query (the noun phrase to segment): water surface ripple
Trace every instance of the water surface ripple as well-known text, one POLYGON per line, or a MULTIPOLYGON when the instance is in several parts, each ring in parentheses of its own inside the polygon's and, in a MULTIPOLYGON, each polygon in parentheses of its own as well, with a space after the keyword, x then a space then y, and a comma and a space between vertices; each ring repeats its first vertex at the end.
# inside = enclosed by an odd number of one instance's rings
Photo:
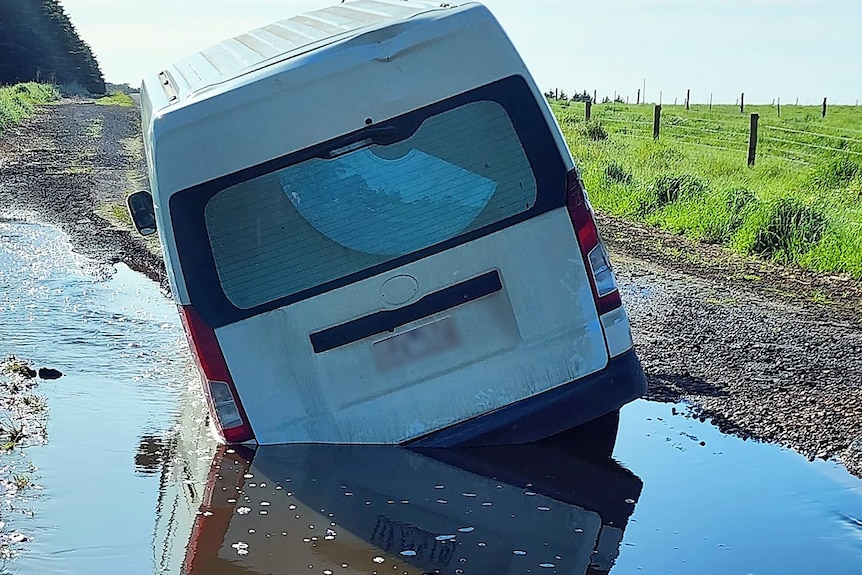
POLYGON ((17 220, 0 220, 0 354, 11 354, 62 370, 66 376, 36 388, 48 403, 48 442, 25 449, 41 489, 25 492, 26 506, 34 514, 4 512, 0 519, 32 538, 4 568, 11 573, 226 575, 231 573, 392 574, 613 573, 781 574, 862 572, 862 483, 831 462, 809 462, 792 451, 723 435, 710 425, 685 416, 685 407, 639 401, 624 408, 614 461, 588 461, 570 449, 537 445, 463 450, 411 451, 397 447, 275 446, 253 450, 217 447, 207 434, 201 397, 186 392, 197 385, 173 304, 152 283, 122 266, 102 270, 74 254, 58 230, 17 220))

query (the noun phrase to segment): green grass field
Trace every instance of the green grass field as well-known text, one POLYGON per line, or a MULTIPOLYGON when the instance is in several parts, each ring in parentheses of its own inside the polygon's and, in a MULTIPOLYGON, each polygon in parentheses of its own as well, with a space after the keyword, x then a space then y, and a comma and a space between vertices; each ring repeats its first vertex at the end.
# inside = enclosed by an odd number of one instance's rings
POLYGON ((133 107, 133 101, 131 97, 122 91, 115 91, 109 95, 96 100, 95 103, 101 105, 113 105, 123 107, 133 107))
POLYGON ((694 105, 689 112, 682 106, 663 106, 660 140, 653 140, 653 105, 602 104, 593 106, 591 123, 584 122, 584 104, 552 102, 552 106, 585 180, 592 202, 597 210, 658 226, 702 241, 726 245, 743 252, 786 263, 795 263, 818 271, 845 272, 862 279, 862 107, 831 106, 824 120, 819 107, 782 106, 780 118, 774 106, 747 106, 743 115, 736 106, 694 105), (757 161, 753 169, 747 166, 750 115, 753 111, 760 114, 757 161))
POLYGON ((25 118, 31 115, 37 105, 49 102, 59 98, 60 94, 56 87, 52 85, 31 82, 7 87, 0 87, 0 134, 9 127, 18 123, 25 118))

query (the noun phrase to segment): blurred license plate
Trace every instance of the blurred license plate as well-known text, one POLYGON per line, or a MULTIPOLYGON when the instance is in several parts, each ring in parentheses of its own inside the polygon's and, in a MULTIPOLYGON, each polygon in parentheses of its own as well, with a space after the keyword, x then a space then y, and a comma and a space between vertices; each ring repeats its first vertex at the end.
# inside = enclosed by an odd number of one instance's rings
POLYGON ((461 344, 455 323, 451 316, 443 319, 395 336, 376 342, 372 346, 372 355, 379 370, 390 370, 456 348, 461 344))

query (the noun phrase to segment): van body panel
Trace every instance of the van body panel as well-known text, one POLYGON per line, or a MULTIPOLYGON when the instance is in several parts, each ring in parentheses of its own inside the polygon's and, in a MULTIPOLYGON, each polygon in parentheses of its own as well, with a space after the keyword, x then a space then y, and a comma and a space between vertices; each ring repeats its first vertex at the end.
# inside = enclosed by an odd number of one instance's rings
POLYGON ((310 441, 372 443, 404 442, 603 369, 608 359, 601 328, 578 245, 565 209, 560 209, 378 276, 219 329, 215 331, 260 444, 310 441), (323 353, 315 353, 308 336, 317 331, 386 309, 380 288, 390 278, 405 275, 416 278, 422 296, 489 271, 498 269, 504 288, 491 295, 399 327, 393 333, 377 334, 323 353), (378 371, 370 348, 382 339, 403 333, 444 318, 455 319, 462 347, 386 372, 378 371))
POLYGON ((359 0, 350 2, 347 6, 335 5, 276 22, 225 40, 204 50, 190 55, 170 66, 166 71, 175 80, 178 99, 183 100, 221 83, 288 57, 313 50, 328 42, 392 24, 429 12, 451 10, 456 4, 445 7, 439 2, 424 0, 359 0))
MULTIPOLYGON (((424 11, 389 30, 364 26, 321 47, 297 54, 288 53, 238 75, 208 73, 196 67, 199 85, 180 86, 175 102, 166 98, 163 83, 179 74, 170 68, 162 75, 145 78, 141 98, 148 103, 142 112, 151 188, 156 205, 160 239, 170 264, 169 280, 180 305, 189 303, 185 280, 166 206, 172 194, 362 128, 368 118, 381 121, 513 75, 523 77, 549 126, 557 125, 548 105, 504 31, 485 7, 474 2, 455 8, 426 10, 437 3, 419 2, 424 11), (351 85, 349 95, 333 88, 332 77, 338 77, 338 85, 351 85), (308 112, 322 109, 338 110, 327 114, 308 112), (427 75, 429 69, 440 70, 439 74, 427 75)), ((561 158, 568 170, 575 166, 559 129, 551 131, 561 158)), ((192 67, 196 58, 190 57, 183 62, 192 67)))
POLYGON ((376 123, 512 75, 528 76, 527 70, 499 27, 488 26, 494 20, 486 10, 470 7, 456 17, 426 16, 398 26, 398 34, 372 31, 278 63, 226 82, 218 93, 201 94, 162 110, 152 119, 158 151, 156 157, 163 190, 176 191, 246 168, 362 128, 369 117, 376 123), (337 89, 338 85, 352 86, 348 95, 337 89), (337 113, 308 113, 308 110, 337 110, 337 113), (427 69, 443 70, 440 74, 428 75, 427 69), (221 137, 230 132, 232 139, 221 137))
POLYGON ((584 200, 568 211, 574 163, 550 108, 500 25, 483 5, 471 2, 457 6, 421 0, 356 0, 266 26, 204 50, 144 80, 142 90, 143 133, 158 229, 173 297, 207 338, 206 354, 225 369, 216 377, 202 373, 205 394, 212 401, 212 382, 221 383, 220 406, 238 399, 244 437, 260 442, 403 443, 439 435, 427 445, 454 445, 499 431, 509 441, 530 441, 609 412, 642 393, 643 375, 633 354, 628 319, 622 307, 599 317, 595 271, 584 261, 598 234, 582 236, 584 200), (390 168, 359 168, 357 150, 390 168), (483 111, 426 123, 483 102, 483 111), (532 423, 533 430, 517 429, 519 413, 532 423))
POLYGON ((512 76, 410 112, 367 130, 395 130, 407 137, 388 144, 372 145, 332 160, 320 159, 363 136, 364 129, 172 195, 169 200, 174 239, 182 247, 179 257, 191 302, 212 327, 217 328, 395 268, 566 205, 566 165, 524 77, 512 76), (428 209, 420 212, 411 207, 415 194, 427 198, 428 209), (352 165, 354 157, 362 162, 362 168, 341 165, 342 158, 352 165), (383 158, 393 154, 405 154, 393 163, 383 158), (341 171, 362 181, 342 180, 341 171), (284 269, 302 270, 302 274, 283 274, 284 269), (378 218, 382 214, 394 215, 394 221, 378 218))
POLYGON ((621 307, 601 316, 601 321, 608 347, 610 357, 615 357, 627 351, 633 347, 633 340, 629 321, 627 313, 624 307, 621 307))

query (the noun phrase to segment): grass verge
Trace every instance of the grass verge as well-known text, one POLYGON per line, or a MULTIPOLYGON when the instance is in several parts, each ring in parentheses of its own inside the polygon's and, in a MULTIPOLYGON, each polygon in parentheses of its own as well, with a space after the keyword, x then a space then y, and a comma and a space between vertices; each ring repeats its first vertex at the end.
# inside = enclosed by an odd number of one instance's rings
POLYGON ((783 107, 780 119, 773 108, 761 109, 760 151, 755 167, 747 167, 747 135, 741 131, 747 118, 731 107, 686 111, 682 106, 663 111, 662 138, 652 140, 652 106, 593 106, 593 120, 583 122, 583 105, 553 106, 589 191, 592 203, 598 210, 775 261, 796 264, 819 271, 845 273, 862 279, 862 107, 832 107, 827 118, 820 118, 819 108, 783 107))
POLYGON ((0 134, 11 126, 15 125, 32 114, 37 105, 59 99, 60 93, 54 85, 31 82, 5 87, 0 87, 0 134))
POLYGON ((107 96, 97 99, 94 103, 101 105, 110 105, 124 107, 133 107, 133 99, 127 94, 120 91, 116 91, 107 96))

